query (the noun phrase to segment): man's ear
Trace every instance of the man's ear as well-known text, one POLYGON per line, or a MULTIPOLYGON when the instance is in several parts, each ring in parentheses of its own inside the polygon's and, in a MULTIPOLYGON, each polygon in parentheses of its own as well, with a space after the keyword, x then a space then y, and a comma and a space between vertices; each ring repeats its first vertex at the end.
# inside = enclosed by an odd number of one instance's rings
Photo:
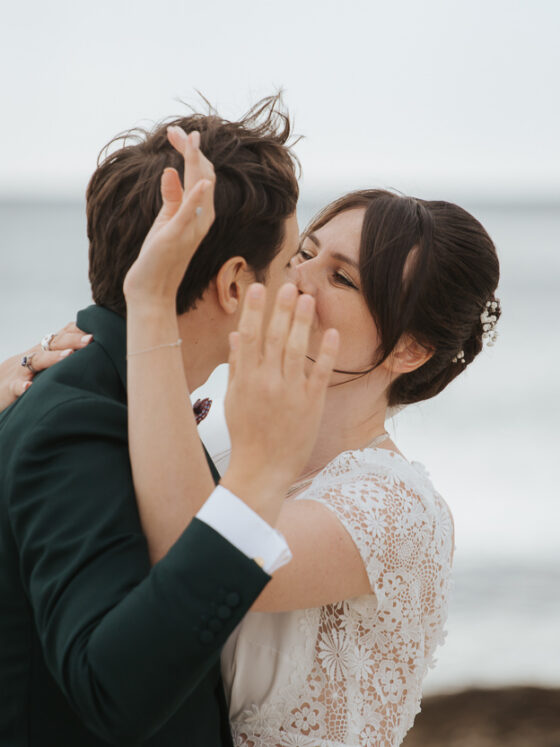
POLYGON ((402 374, 409 373, 419 368, 431 358, 434 353, 433 349, 420 344, 409 335, 403 335, 386 362, 393 374, 402 374))
POLYGON ((223 264, 215 278, 216 291, 218 302, 226 314, 236 314, 240 309, 246 287, 251 281, 252 273, 250 273, 246 260, 243 257, 237 256, 229 259, 223 264))

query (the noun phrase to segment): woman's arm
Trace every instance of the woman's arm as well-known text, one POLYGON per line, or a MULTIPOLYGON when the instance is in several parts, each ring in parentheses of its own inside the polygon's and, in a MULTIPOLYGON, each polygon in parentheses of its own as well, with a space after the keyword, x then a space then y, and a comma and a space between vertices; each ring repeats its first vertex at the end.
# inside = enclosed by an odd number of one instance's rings
POLYGON ((361 554, 352 538, 336 516, 327 508, 316 501, 303 499, 292 501, 284 501, 276 527, 284 536, 293 556, 291 562, 279 569, 251 607, 254 612, 277 612, 317 607, 371 593, 371 587, 361 554))
POLYGON ((176 170, 166 169, 162 177, 162 210, 146 239, 138 258, 126 277, 124 290, 127 302, 127 373, 129 444, 135 490, 142 524, 147 538, 151 561, 155 563, 165 555, 215 487, 207 464, 193 414, 183 364, 182 347, 174 345, 180 337, 176 313, 176 293, 190 260, 213 221, 213 167, 198 149, 198 132, 188 136, 178 128, 170 128, 169 140, 185 157, 185 182, 183 190, 176 170), (202 207, 200 215, 196 215, 196 207, 202 207))

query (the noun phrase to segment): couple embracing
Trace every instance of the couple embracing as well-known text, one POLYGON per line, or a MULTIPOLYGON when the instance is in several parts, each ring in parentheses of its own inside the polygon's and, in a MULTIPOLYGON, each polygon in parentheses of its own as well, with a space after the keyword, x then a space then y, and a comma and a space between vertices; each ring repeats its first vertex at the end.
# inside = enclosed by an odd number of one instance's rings
POLYGON ((237 123, 195 114, 113 146, 92 176, 86 195, 93 305, 79 313, 75 324, 0 367, 0 404, 25 391, 0 416, 0 683, 0 745, 212 745, 348 747, 400 744, 419 709, 422 681, 443 636, 453 549, 451 512, 419 464, 409 462, 384 430, 388 408, 422 401, 439 393, 478 355, 500 314, 494 295, 500 270, 492 240, 473 217, 452 203, 424 201, 374 189, 350 193, 324 208, 300 236, 295 215, 298 187, 289 143, 290 126, 276 99, 268 99, 237 123), (189 396, 218 365, 230 360, 226 415, 233 449, 227 470, 220 476, 201 442, 189 396))

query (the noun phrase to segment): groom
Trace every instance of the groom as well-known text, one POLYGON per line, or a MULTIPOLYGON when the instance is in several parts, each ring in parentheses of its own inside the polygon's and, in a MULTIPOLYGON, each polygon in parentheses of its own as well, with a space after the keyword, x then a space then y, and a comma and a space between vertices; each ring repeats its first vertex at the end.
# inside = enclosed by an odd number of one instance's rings
MULTIPOLYGON (((18 747, 83 747, 88 745, 215 746, 232 744, 218 665, 221 647, 289 552, 282 538, 242 501, 218 488, 164 558, 152 568, 137 512, 127 447, 125 302, 122 283, 160 207, 159 182, 165 165, 183 171, 182 157, 171 148, 163 125, 105 156, 88 186, 87 207, 91 286, 96 305, 78 313, 78 327, 94 336, 94 342, 39 376, 29 391, 0 416, 0 746, 18 747)), ((268 284, 270 299, 283 281, 284 268, 298 246, 297 225, 294 215, 299 190, 288 145, 289 123, 273 99, 263 102, 240 122, 226 122, 215 116, 194 115, 174 122, 184 130, 201 132, 201 149, 215 166, 217 181, 215 197, 216 221, 193 258, 176 298, 187 379, 192 390, 204 382, 213 369, 227 359, 228 333, 236 327, 240 302, 249 283, 256 279, 268 284)), ((216 483, 219 476, 208 458, 216 483)))

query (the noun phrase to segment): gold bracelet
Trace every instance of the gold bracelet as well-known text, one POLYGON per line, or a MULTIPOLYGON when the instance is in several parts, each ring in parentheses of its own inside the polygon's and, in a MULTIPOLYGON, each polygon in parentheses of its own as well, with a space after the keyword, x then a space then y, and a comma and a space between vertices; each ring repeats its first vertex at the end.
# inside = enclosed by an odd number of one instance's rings
POLYGON ((163 344, 152 347, 138 351, 132 352, 127 354, 127 359, 132 356, 140 355, 149 352, 163 348, 170 347, 180 347, 182 343, 182 339, 179 338, 178 340, 172 343, 163 344))

